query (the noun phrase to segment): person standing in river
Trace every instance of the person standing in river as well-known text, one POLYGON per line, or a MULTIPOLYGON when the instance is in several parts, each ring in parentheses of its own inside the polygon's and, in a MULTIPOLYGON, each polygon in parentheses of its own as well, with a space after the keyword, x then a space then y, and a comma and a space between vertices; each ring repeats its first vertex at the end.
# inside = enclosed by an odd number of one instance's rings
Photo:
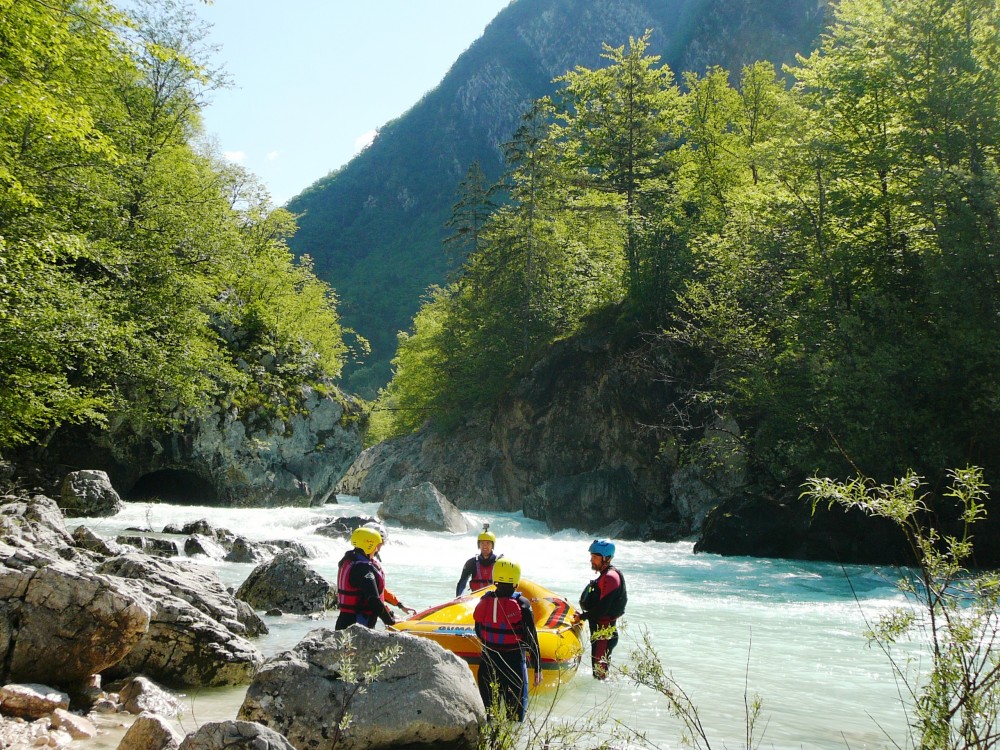
POLYGON ((602 681, 607 677, 611 654, 618 642, 617 620, 624 612, 627 601, 627 592, 623 574, 611 564, 615 553, 615 544, 606 540, 594 540, 589 547, 592 570, 598 573, 598 577, 590 581, 581 594, 580 611, 575 614, 575 622, 587 621, 591 637, 591 656, 593 677, 602 681))
POLYGON ((467 560, 463 568, 456 590, 456 597, 461 596, 468 582, 471 593, 493 584, 493 568, 499 558, 494 553, 496 537, 489 529, 489 524, 485 523, 477 538, 477 544, 479 548, 479 554, 467 560))
POLYGON ((375 529, 362 526, 355 529, 351 536, 352 549, 345 554, 338 566, 337 596, 340 611, 335 626, 335 630, 342 630, 356 623, 372 629, 379 618, 387 625, 395 624, 395 618, 384 602, 385 577, 381 567, 373 559, 383 542, 381 534, 375 529))
POLYGON ((540 685, 542 676, 540 652, 536 627, 530 602, 515 591, 521 575, 520 565, 512 561, 501 558, 492 567, 492 581, 497 587, 482 596, 473 613, 475 631, 482 644, 481 658, 477 676, 477 683, 482 700, 488 711, 501 706, 510 718, 522 722, 527 712, 528 690, 527 663, 526 654, 530 653, 534 671, 534 685, 540 685))

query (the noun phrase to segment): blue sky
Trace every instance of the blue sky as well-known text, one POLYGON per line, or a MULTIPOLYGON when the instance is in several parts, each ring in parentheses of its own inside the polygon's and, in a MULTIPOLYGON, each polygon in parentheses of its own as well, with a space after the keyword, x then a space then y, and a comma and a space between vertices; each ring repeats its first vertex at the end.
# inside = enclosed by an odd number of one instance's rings
POLYGON ((214 93, 204 114, 205 130, 227 157, 241 163, 263 180, 277 206, 345 163, 373 136, 376 129, 405 112, 442 79, 456 58, 481 36, 486 26, 511 0, 285 0, 214 0, 212 5, 196 3, 196 12, 212 26, 208 41, 220 47, 215 63, 224 65, 235 87, 214 93))

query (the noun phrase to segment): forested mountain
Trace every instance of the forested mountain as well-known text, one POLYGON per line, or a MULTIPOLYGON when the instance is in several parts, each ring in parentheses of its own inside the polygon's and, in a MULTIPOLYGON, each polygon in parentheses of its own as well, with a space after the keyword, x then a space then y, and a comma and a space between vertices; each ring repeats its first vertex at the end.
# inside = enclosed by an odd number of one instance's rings
POLYGON ((298 216, 299 231, 289 242, 294 252, 312 256, 317 274, 337 288, 343 322, 372 342, 372 352, 361 367, 345 367, 345 388, 370 396, 389 379, 397 331, 407 330, 429 284, 442 283, 460 258, 442 249, 442 239, 455 231, 445 226, 458 199, 457 191, 472 164, 478 163, 488 184, 498 177, 503 167, 503 150, 534 100, 555 90, 552 80, 579 65, 600 66, 603 42, 618 47, 650 30, 649 50, 675 71, 704 71, 713 64, 738 73, 743 65, 764 58, 780 64, 811 48, 822 26, 826 2, 822 0, 515 0, 489 25, 484 34, 455 63, 441 84, 400 118, 383 126, 373 144, 341 169, 314 184, 287 205, 298 216))

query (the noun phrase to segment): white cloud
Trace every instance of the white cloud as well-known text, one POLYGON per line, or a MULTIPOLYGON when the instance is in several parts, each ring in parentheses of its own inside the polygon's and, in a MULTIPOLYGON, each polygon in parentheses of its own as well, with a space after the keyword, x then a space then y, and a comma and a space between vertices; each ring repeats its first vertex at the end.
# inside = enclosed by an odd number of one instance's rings
POLYGON ((226 151, 222 154, 226 160, 239 163, 245 161, 246 157, 246 153, 242 151, 226 151))
POLYGON ((358 153, 370 145, 374 140, 377 135, 378 131, 373 129, 357 137, 354 144, 355 148, 355 153, 358 153))
POLYGON ((279 158, 281 154, 281 152, 277 150, 273 150, 267 154, 267 160, 273 161, 279 158))

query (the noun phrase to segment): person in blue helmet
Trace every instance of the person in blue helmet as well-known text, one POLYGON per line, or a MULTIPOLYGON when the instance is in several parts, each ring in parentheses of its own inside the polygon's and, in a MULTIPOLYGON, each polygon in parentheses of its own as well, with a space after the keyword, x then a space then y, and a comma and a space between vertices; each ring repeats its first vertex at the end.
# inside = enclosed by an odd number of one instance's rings
POLYGON ((591 635, 591 656, 593 677, 602 681, 607 677, 611 654, 618 642, 617 620, 624 612, 627 601, 627 594, 624 575, 611 564, 615 553, 615 544, 606 540, 594 540, 589 547, 592 570, 598 573, 597 577, 589 582, 581 594, 580 611, 575 616, 575 622, 587 621, 591 635))
POLYGON ((534 671, 534 685, 540 685, 542 676, 540 652, 537 633, 530 602, 515 590, 520 580, 521 570, 517 562, 501 559, 492 566, 492 578, 496 588, 482 596, 473 613, 475 631, 482 644, 481 660, 476 678, 481 698, 489 713, 497 706, 510 718, 523 721, 527 712, 528 686, 526 653, 530 655, 534 671))

